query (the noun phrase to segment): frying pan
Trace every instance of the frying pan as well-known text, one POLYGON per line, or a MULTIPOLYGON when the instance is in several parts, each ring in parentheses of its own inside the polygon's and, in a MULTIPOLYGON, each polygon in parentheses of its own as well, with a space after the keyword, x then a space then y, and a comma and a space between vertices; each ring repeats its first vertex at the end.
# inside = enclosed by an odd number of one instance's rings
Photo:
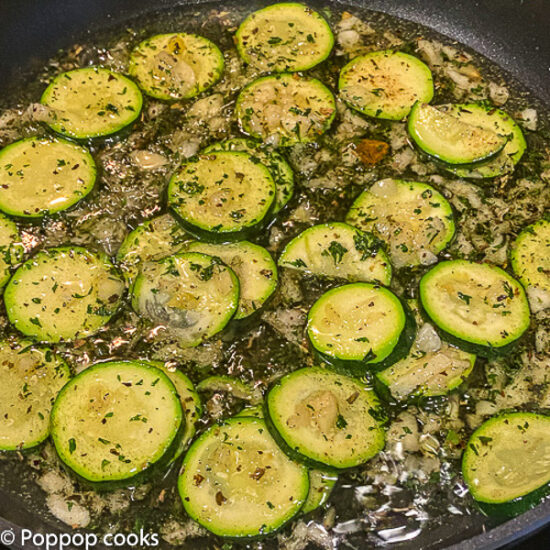
MULTIPOLYGON (((550 2, 543 0, 347 0, 345 4, 385 12, 426 26, 470 47, 496 63, 518 80, 544 104, 550 105, 550 2)), ((0 105, 3 92, 20 81, 22 75, 39 69, 48 57, 79 39, 92 40, 95 33, 146 13, 175 7, 183 9, 205 3, 209 0, 40 0, 0 0, 0 105)), ((431 540, 421 548, 445 548, 449 550, 491 550, 517 543, 550 523, 550 499, 513 520, 491 528, 479 524, 474 527, 468 525, 468 518, 457 519, 431 530, 431 540)), ((28 511, 23 501, 13 496, 15 487, 19 488, 20 480, 14 475, 9 488, 5 483, 0 486, 0 531, 11 528, 17 533, 22 527, 37 532, 60 532, 64 527, 59 523, 28 511)), ((420 548, 414 540, 399 549, 420 548)), ((25 549, 33 548, 27 542, 25 549)))

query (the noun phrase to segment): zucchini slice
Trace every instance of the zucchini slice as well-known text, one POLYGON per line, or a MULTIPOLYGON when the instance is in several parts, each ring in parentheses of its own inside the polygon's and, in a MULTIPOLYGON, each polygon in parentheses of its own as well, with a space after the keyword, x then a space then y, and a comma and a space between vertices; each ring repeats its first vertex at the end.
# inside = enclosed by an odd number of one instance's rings
POLYGON ((376 374, 378 380, 386 386, 394 399, 404 400, 411 396, 437 396, 444 395, 460 385, 471 372, 477 356, 464 351, 438 339, 437 346, 430 339, 430 333, 434 332, 432 325, 422 324, 418 309, 418 305, 415 300, 410 300, 409 304, 416 314, 416 320, 419 326, 413 345, 407 356, 389 367, 376 374))
POLYGON ((239 413, 234 416, 236 417, 247 417, 264 418, 263 407, 260 403, 260 405, 249 406, 245 406, 239 413))
POLYGON ((419 292, 422 307, 433 322, 443 331, 443 335, 467 351, 473 351, 484 357, 505 349, 507 345, 518 339, 529 328, 530 318, 529 306, 522 286, 506 272, 498 267, 487 264, 480 264, 463 260, 453 260, 439 263, 421 278, 419 292))
POLYGON ((388 289, 368 283, 353 283, 334 288, 322 295, 314 304, 308 314, 307 332, 313 347, 324 356, 341 361, 348 361, 368 363, 379 363, 389 356, 397 345, 406 323, 405 311, 399 299, 388 289))
POLYGON ((204 254, 190 252, 175 255, 144 265, 134 284, 132 291, 132 305, 134 310, 154 323, 167 327, 177 336, 180 347, 194 347, 223 329, 236 312, 239 298, 239 280, 231 269, 212 257, 204 254))
POLYGON ((241 91, 236 104, 236 114, 242 131, 249 136, 263 140, 275 146, 286 146, 314 141, 329 128, 334 118, 336 110, 335 100, 330 90, 319 80, 289 73, 281 73, 260 78, 250 83, 241 91))
POLYGON ((469 165, 492 159, 502 151, 508 140, 507 136, 500 135, 493 129, 488 129, 465 121, 461 118, 447 111, 446 107, 435 107, 419 102, 412 109, 408 119, 408 132, 415 145, 425 153, 438 160, 451 165, 469 165))
POLYGON ((383 119, 400 120, 407 116, 416 102, 429 103, 434 96, 434 86, 431 72, 427 65, 414 56, 401 52, 389 50, 368 53, 352 59, 341 71, 338 85, 341 97, 350 107, 370 116, 383 119))
POLYGON ((245 62, 261 70, 269 72, 293 71, 305 71, 324 61, 329 56, 334 44, 334 36, 326 20, 317 12, 302 4, 282 2, 274 4, 252 13, 242 22, 235 35, 237 49, 245 62))
POLYGON ((365 231, 370 231, 387 243, 389 255, 393 265, 399 269, 405 266, 428 265, 436 260, 435 256, 445 248, 451 240, 455 232, 453 212, 450 203, 436 190, 427 184, 388 178, 378 181, 367 190, 360 194, 351 207, 346 217, 348 223, 365 231))
POLYGON ((76 144, 60 138, 44 138, 34 137, 17 141, 0 151, 0 210, 10 215, 26 218, 38 218, 68 209, 86 196, 93 188, 96 180, 97 170, 93 157, 87 149, 76 144))
POLYGON ((168 186, 168 204, 186 229, 195 236, 217 241, 240 240, 258 230, 264 223, 274 204, 276 189, 273 179, 268 169, 248 153, 231 151, 222 151, 196 157, 183 164, 172 177, 168 186))
POLYGON ((32 342, 23 340, 18 342, 0 341, 0 375, 2 382, 0 389, 0 450, 5 451, 21 450, 31 448, 41 443, 48 437, 50 429, 50 412, 57 394, 70 378, 69 366, 49 348, 33 346, 32 342))
POLYGON ((114 482, 127 484, 143 477, 154 465, 159 466, 171 457, 179 442, 180 433, 185 423, 181 405, 174 386, 168 377, 156 367, 133 361, 110 361, 90 366, 69 381, 58 395, 53 407, 51 417, 51 433, 53 442, 60 459, 81 478, 90 482, 107 485, 114 482))
POLYGON ((175 366, 169 366, 161 361, 141 360, 140 363, 158 368, 168 377, 174 386, 181 405, 185 421, 184 431, 179 445, 174 454, 173 460, 177 459, 187 448, 196 433, 196 425, 203 413, 203 409, 200 397, 195 387, 189 378, 183 373, 181 369, 175 366))
POLYGON ((309 472, 309 490, 307 498, 301 510, 301 514, 307 514, 322 506, 327 502, 338 479, 338 475, 336 473, 328 471, 316 469, 311 469, 309 472))
POLYGON ((105 254, 92 252, 76 245, 42 250, 19 267, 5 288, 4 299, 8 318, 15 328, 27 336, 46 342, 56 342, 84 338, 95 333, 104 326, 119 308, 124 290, 124 280, 105 254))
POLYGON ((129 74, 135 78, 146 94, 155 98, 165 100, 177 100, 191 98, 208 89, 220 79, 224 70, 224 61, 222 53, 216 45, 206 38, 193 34, 177 33, 155 35, 141 42, 132 52, 130 61, 129 74))
POLYGON ((226 375, 214 375, 208 377, 200 382, 197 386, 198 392, 225 392, 230 393, 233 397, 250 402, 251 405, 255 406, 262 402, 263 398, 261 390, 235 377, 226 375))
POLYGON ((276 189, 275 204, 273 210, 273 214, 278 213, 288 202, 292 198, 294 191, 294 176, 291 168, 284 158, 280 154, 273 150, 269 151, 262 147, 262 144, 252 139, 240 138, 236 138, 220 142, 215 143, 203 150, 204 154, 220 151, 238 151, 247 153, 267 167, 276 185, 276 189))
POLYGON ((527 291, 530 300, 543 309, 550 306, 550 220, 543 219, 524 228, 513 245, 511 253, 511 262, 512 268, 527 291))
POLYGON ((85 139, 105 136, 113 134, 135 121, 139 116, 142 106, 142 95, 135 83, 121 74, 99 67, 88 67, 62 73, 55 78, 46 89, 40 101, 50 109, 50 118, 47 123, 55 132, 78 139, 85 139))
POLYGON ((508 140, 500 153, 492 159, 484 163, 468 168, 455 168, 447 167, 447 169, 459 177, 476 179, 496 177, 513 172, 516 165, 524 154, 526 147, 526 142, 521 128, 507 113, 488 104, 471 103, 467 104, 441 106, 437 108, 443 110, 469 124, 492 131, 502 136, 507 136, 508 140))
POLYGON ((359 380, 317 367, 311 367, 297 370, 281 378, 268 393, 266 401, 266 408, 269 420, 268 425, 288 451, 313 467, 326 466, 338 469, 350 468, 365 463, 384 448, 384 431, 376 413, 378 402, 374 392, 368 389, 359 380))
POLYGON ((540 489, 547 493, 550 480, 549 458, 550 454, 550 417, 526 412, 516 412, 493 417, 481 425, 471 436, 463 456, 462 465, 463 476, 474 499, 479 502, 495 506, 488 510, 497 511, 508 503, 518 511, 522 511, 524 501, 533 497, 532 505, 541 498, 540 489))
POLYGON ((254 537, 268 534, 280 528, 298 513, 307 497, 309 485, 307 468, 289 459, 280 449, 270 435, 265 423, 262 419, 250 417, 234 417, 212 427, 193 443, 184 459, 183 472, 178 479, 178 488, 186 513, 201 525, 218 536, 238 538, 254 537))
POLYGON ((120 248, 117 255, 117 261, 125 277, 130 284, 135 280, 141 267, 144 263, 161 259, 181 251, 184 246, 191 238, 174 219, 170 214, 164 214, 143 222, 127 235, 120 248))
POLYGON ((289 242, 284 249, 278 261, 278 265, 317 275, 345 279, 349 281, 377 282, 386 286, 390 285, 392 272, 390 262, 381 245, 380 241, 371 234, 359 230, 347 224, 338 222, 316 225, 305 230, 289 242))
POLYGON ((21 236, 16 224, 4 215, 0 214, 0 289, 4 287, 10 278, 11 273, 10 268, 22 260, 24 252, 24 248, 21 241, 21 236))
POLYGON ((251 315, 258 310, 262 308, 265 303, 276 290, 278 281, 277 268, 273 259, 265 248, 247 241, 242 241, 237 243, 217 244, 198 242, 192 242, 187 247, 187 251, 203 253, 218 258, 232 269, 238 277, 240 285, 240 291, 239 306, 234 318, 242 319, 251 315))

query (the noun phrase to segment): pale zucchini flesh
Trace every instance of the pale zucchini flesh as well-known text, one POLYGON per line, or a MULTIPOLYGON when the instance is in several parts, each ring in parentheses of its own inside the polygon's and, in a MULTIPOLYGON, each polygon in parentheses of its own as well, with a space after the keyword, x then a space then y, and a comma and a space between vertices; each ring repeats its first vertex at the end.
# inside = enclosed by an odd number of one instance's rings
POLYGON ((130 284, 134 281, 144 263, 161 259, 181 251, 184 246, 191 238, 175 220, 170 214, 164 214, 143 222, 127 235, 117 254, 117 260, 123 274, 130 284))
POLYGON ((134 310, 154 324, 163 326, 170 330, 177 339, 181 347, 194 347, 221 331, 225 327, 237 310, 239 297, 239 282, 235 274, 231 269, 214 258, 204 254, 190 252, 177 254, 145 265, 136 279, 132 291, 132 303, 134 310))
POLYGON ((21 241, 21 237, 17 225, 11 220, 0 213, 0 289, 4 287, 11 275, 11 267, 20 262, 23 258, 24 248, 21 241))
POLYGON ((300 3, 284 3, 277 3, 252 13, 242 22, 235 36, 237 48, 244 61, 263 71, 275 72, 286 71, 303 71, 313 67, 326 59, 332 50, 334 39, 331 29, 325 19, 316 11, 300 3))
POLYGON ((0 210, 10 215, 26 218, 38 218, 68 209, 86 196, 94 187, 97 171, 93 157, 86 148, 63 139, 46 137, 42 138, 35 137, 19 140, 0 151, 0 185, 2 189, 0 196, 0 210))
POLYGON ((529 305, 522 286, 504 270, 489 264, 482 264, 461 260, 453 260, 439 263, 424 275, 420 282, 419 294, 422 307, 434 323, 447 334, 461 341, 479 346, 479 354, 487 353, 493 348, 499 349, 517 340, 528 328, 530 321, 529 305))
POLYGON ((321 353, 335 359, 346 361, 358 361, 368 363, 379 363, 389 356, 398 343, 406 321, 404 309, 398 298, 387 289, 368 283, 353 283, 334 288, 325 293, 314 303, 308 314, 307 333, 314 348, 321 353))
POLYGON ((45 249, 39 252, 20 266, 14 274, 5 289, 4 298, 8 318, 14 327, 27 336, 46 342, 56 342, 84 338, 93 334, 106 324, 120 306, 125 286, 122 277, 105 254, 88 251, 80 246, 45 249))
POLYGON ((461 118, 441 109, 419 102, 412 109, 408 119, 408 132, 415 145, 425 153, 438 160, 453 166, 469 165, 488 160, 494 157, 502 151, 509 139, 505 136, 499 135, 496 131, 466 122, 461 118))
POLYGON ((195 241, 189 244, 186 249, 192 252, 198 252, 219 258, 234 271, 239 280, 240 288, 239 306, 234 319, 244 319, 259 310, 276 290, 278 279, 276 264, 267 250, 259 245, 246 241, 241 241, 237 243, 215 244, 195 241))
POLYGON ((169 100, 187 99, 195 96, 213 86, 222 76, 224 69, 224 61, 223 56, 219 49, 213 42, 199 35, 182 33, 172 33, 155 35, 141 42, 132 52, 129 70, 130 75, 137 79, 141 88, 149 95, 158 99, 169 100))
POLYGON ((5 340, 0 342, 0 374, 2 382, 0 389, 0 450, 7 451, 24 450, 38 445, 48 437, 50 430, 50 413, 57 394, 70 378, 70 369, 63 359, 55 354, 52 349, 36 346, 30 341, 11 341, 5 340))
POLYGON ((190 232, 199 232, 199 237, 208 234, 211 239, 226 238, 239 241, 244 232, 258 228, 271 210, 275 199, 276 187, 269 170, 247 153, 231 151, 222 151, 200 156, 183 164, 172 177, 168 186, 168 204, 190 232))
POLYGON ((338 85, 341 96, 349 106, 367 115, 378 118, 393 120, 401 120, 407 116, 416 102, 429 103, 434 95, 434 88, 431 70, 419 59, 406 53, 390 50, 384 50, 361 55, 351 60, 341 71, 338 85))
POLYGON ((376 455, 384 446, 384 431, 376 414, 378 403, 375 393, 358 380, 318 367, 308 367, 293 372, 280 379, 270 390, 266 399, 266 408, 271 424, 288 448, 307 463, 327 466, 332 468, 343 469, 356 466, 365 462, 376 455))
POLYGON ((436 255, 444 249, 451 240, 455 232, 455 228, 453 212, 450 204, 436 189, 424 183, 387 178, 375 183, 355 200, 346 217, 346 222, 364 231, 372 232, 386 243, 389 255, 393 265, 397 268, 420 265, 429 265, 437 260, 436 255))
POLYGON ((287 146, 314 141, 329 128, 335 116, 336 108, 334 97, 328 88, 317 79, 285 73, 258 78, 244 88, 237 99, 236 112, 240 127, 245 134, 276 146, 287 146))
POLYGON ((201 525, 218 536, 237 538, 248 538, 267 534, 280 528, 298 513, 307 497, 309 484, 307 468, 289 459, 271 437, 264 421, 254 417, 236 417, 213 426, 194 442, 184 459, 184 467, 178 482, 178 489, 186 512, 201 525))
POLYGON ((238 151, 247 153, 267 167, 271 174, 276 185, 276 190, 275 203, 273 209, 273 214, 277 213, 284 208, 292 197, 294 192, 294 177, 292 169, 282 155, 273 150, 262 147, 262 143, 255 140, 243 138, 236 138, 214 143, 202 151, 205 154, 218 151, 238 151))
POLYGON ((172 450, 185 419, 174 385, 162 371, 155 367, 132 361, 111 361, 90 366, 72 379, 58 395, 52 411, 51 422, 52 439, 59 456, 64 463, 79 476, 90 482, 105 483, 122 481, 127 482, 148 470, 172 450))
POLYGON ((136 120, 140 114, 143 100, 138 87, 132 80, 120 74, 101 67, 88 67, 62 73, 55 78, 43 93, 41 101, 49 110, 48 124, 54 131, 66 136, 78 139, 85 139, 105 136, 116 133, 136 120))
POLYGON ((386 286, 390 285, 392 273, 390 261, 383 249, 379 240, 369 233, 364 232, 344 223, 335 222, 312 226, 298 235, 287 244, 278 260, 278 264, 283 267, 294 269, 317 275, 345 279, 349 281, 376 282, 386 286))
POLYGON ((517 412, 502 415, 489 419, 476 430, 469 440, 463 456, 462 467, 464 478, 474 499, 482 503, 495 504, 505 504, 525 497, 548 484, 550 480, 550 417, 533 413, 517 412))

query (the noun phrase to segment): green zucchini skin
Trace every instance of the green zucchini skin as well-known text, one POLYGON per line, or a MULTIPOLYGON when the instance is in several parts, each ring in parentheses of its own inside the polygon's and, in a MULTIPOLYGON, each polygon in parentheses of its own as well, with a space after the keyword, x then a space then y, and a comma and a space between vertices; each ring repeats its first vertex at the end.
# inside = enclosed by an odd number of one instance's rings
MULTIPOLYGON (((524 460, 536 461, 536 455, 518 457, 516 445, 529 445, 529 433, 530 429, 538 429, 546 438, 546 448, 548 448, 548 431, 550 427, 550 417, 532 412, 510 412, 497 415, 484 422, 470 437, 462 459, 462 468, 463 476, 477 505, 485 514, 506 519, 520 514, 534 507, 546 496, 550 493, 550 476, 547 472, 539 481, 538 488, 529 478, 525 469, 533 468, 537 464, 526 464, 524 460), (494 478, 506 472, 511 481, 507 481, 505 490, 510 494, 503 495, 497 483, 503 484, 504 479, 494 479, 495 487, 491 488, 485 484, 487 472, 483 462, 491 459, 493 464, 491 468, 494 478), (521 460, 511 469, 510 460, 505 465, 503 457, 521 460), (522 489, 516 488, 513 494, 510 489, 517 486, 520 479, 526 484, 522 489), (478 475, 484 476, 483 480, 478 479, 478 475), (497 451, 492 450, 496 447, 497 451)), ((538 448, 545 444, 535 435, 535 440, 530 443, 538 448)))
POLYGON ((184 507, 189 516, 211 532, 226 539, 246 541, 258 539, 279 530, 298 514, 307 497, 309 489, 308 470, 302 465, 292 461, 279 449, 266 427, 264 420, 253 417, 232 417, 212 426, 194 442, 185 457, 182 472, 178 481, 178 490, 184 507), (277 486, 270 488, 261 485, 268 475, 256 468, 243 479, 241 472, 248 473, 254 464, 264 464, 257 459, 258 446, 264 456, 266 450, 273 455, 272 466, 280 470, 279 474, 274 480, 277 486), (234 472, 232 463, 226 466, 229 476, 223 480, 209 478, 202 465, 208 470, 208 458, 212 457, 218 467, 226 460, 231 461, 238 435, 240 468, 234 472), (246 484, 248 497, 244 503, 234 491, 235 484, 240 482, 246 484), (229 517, 232 512, 242 516, 247 503, 249 510, 245 525, 229 517), (256 462, 249 466, 247 458, 249 442, 253 443, 256 462), (262 515, 258 521, 254 519, 254 508, 267 506, 271 511, 262 515), (225 447, 225 451, 210 456, 202 449, 209 444, 211 449, 225 447), (208 489, 212 492, 217 491, 216 496, 206 497, 199 493, 208 489), (256 502, 251 502, 251 490, 256 490, 256 502), (271 494, 276 504, 263 500, 271 494), (222 508, 228 500, 234 506, 222 508), (255 480, 258 485, 254 486, 250 479, 255 480), (202 498, 202 507, 196 500, 202 498), (222 492, 228 484, 226 495, 222 492), (286 495, 282 501, 280 493, 286 495))
POLYGON ((434 93, 433 78, 429 67, 416 57, 399 51, 388 50, 367 53, 354 58, 341 69, 338 86, 340 94, 344 100, 351 108, 371 117, 390 120, 403 120, 409 113, 417 101, 428 103, 432 100, 434 93), (363 92, 366 97, 360 97, 363 92))
POLYGON ((504 111, 496 108, 487 102, 479 103, 457 104, 447 106, 448 112, 464 120, 490 130, 496 131, 500 134, 509 136, 508 140, 502 151, 496 155, 493 159, 470 168, 454 168, 444 165, 447 170, 456 175, 463 178, 478 180, 497 177, 508 173, 512 173, 526 150, 527 144, 520 126, 504 111))
POLYGON ((165 373, 153 365, 137 361, 108 361, 101 363, 97 363, 82 371, 63 387, 59 393, 53 406, 51 418, 51 434, 53 442, 61 462, 67 472, 85 486, 100 492, 115 490, 130 485, 136 485, 154 478, 167 468, 180 448, 186 425, 181 404, 177 397, 177 393, 173 383, 165 373), (170 422, 174 422, 177 428, 173 433, 171 441, 160 456, 146 467, 124 477, 103 480, 97 479, 92 479, 76 469, 74 464, 70 464, 65 455, 64 442, 61 432, 57 433, 59 426, 58 418, 63 401, 65 395, 76 390, 81 381, 92 373, 106 369, 115 369, 121 374, 126 366, 133 368, 138 368, 148 371, 162 381, 164 385, 172 390, 175 413, 174 418, 170 418, 170 422))
POLYGON ((147 95, 158 99, 170 101, 192 98, 212 87, 222 76, 224 69, 224 59, 220 50, 213 42, 199 35, 183 33, 172 33, 155 35, 143 41, 133 50, 130 61, 129 74, 135 78, 147 95), (178 63, 183 63, 184 72, 179 82, 173 82, 172 74, 177 73, 178 63), (156 58, 161 54, 165 54, 164 60, 156 58), (184 85, 194 79, 193 85, 184 85))
MULTIPOLYGON (((331 473, 335 473, 355 467, 366 462, 375 456, 383 449, 385 442, 385 436, 382 427, 382 418, 385 416, 373 391, 362 382, 354 378, 328 370, 322 367, 306 367, 286 375, 272 384, 268 391, 264 404, 264 417, 266 424, 275 440, 288 456, 297 461, 301 462, 310 468, 323 470, 331 473), (347 456, 338 458, 338 452, 334 451, 334 446, 339 446, 334 439, 331 457, 327 451, 322 461, 317 455, 323 451, 311 448, 307 442, 291 443, 287 440, 293 429, 288 422, 284 422, 285 414, 281 416, 280 422, 275 421, 278 395, 285 391, 285 386, 292 383, 293 379, 313 377, 307 388, 313 391, 317 387, 320 391, 324 388, 331 388, 331 393, 338 392, 339 388, 347 384, 355 391, 353 401, 347 401, 351 408, 357 399, 361 400, 364 410, 355 411, 368 417, 368 423, 364 417, 365 425, 369 424, 367 431, 372 436, 370 440, 361 442, 365 446, 360 454, 356 456, 356 448, 352 447, 351 453, 347 456), (322 380, 323 378, 332 379, 332 384, 323 386, 323 383, 315 384, 315 378, 322 380), (283 424, 287 435, 281 432, 283 424)), ((336 427, 345 430, 351 422, 353 429, 358 431, 360 420, 354 421, 352 417, 337 406, 338 417, 336 427), (346 414, 347 422, 342 415, 346 414)), ((285 399, 285 405, 296 413, 299 403, 285 399)), ((317 394, 313 393, 310 396, 313 400, 317 394)), ((324 396, 318 398, 323 403, 324 396)), ((340 407, 345 405, 340 399, 340 407)))
POLYGON ((276 185, 276 193, 275 202, 272 213, 273 216, 283 210, 291 199, 294 193, 294 175, 291 167, 281 154, 274 150, 270 150, 264 147, 262 143, 252 139, 244 138, 235 138, 211 144, 202 151, 203 155, 219 151, 238 151, 250 154, 253 158, 257 158, 261 163, 267 167, 271 174, 276 185))
POLYGON ((178 212, 175 208, 171 208, 171 212, 184 230, 195 239, 202 242, 217 244, 221 244, 236 243, 241 241, 254 239, 257 235, 266 229, 273 222, 269 218, 269 212, 262 221, 253 227, 244 229, 240 231, 231 232, 230 234, 205 230, 187 222, 178 212))
POLYGON ((132 80, 120 74, 101 67, 87 67, 62 73, 53 80, 43 93, 40 102, 53 110, 53 115, 47 123, 51 129, 60 134, 80 140, 103 137, 115 134, 132 123, 139 117, 142 107, 143 99, 138 87, 132 80), (68 104, 75 108, 75 100, 81 108, 82 117, 63 117, 56 112, 64 112, 68 104), (113 89, 110 93, 97 93, 102 88, 107 89, 116 85, 117 90, 113 89), (101 97, 100 103, 94 103, 97 97, 101 97), (108 117, 115 120, 105 122, 108 117))
POLYGON ((289 72, 304 71, 310 69, 327 59, 334 45, 334 36, 328 23, 319 13, 300 3, 288 2, 280 2, 251 13, 240 25, 235 35, 236 46, 240 55, 245 62, 265 71, 272 72, 291 71, 289 72), (294 23, 290 31, 288 24, 289 20, 294 23), (258 35, 264 40, 258 44, 258 35), (267 36, 260 36, 265 29, 267 36), (314 47, 321 42, 319 49, 314 47), (310 47, 314 50, 307 51, 310 47))
POLYGON ((405 300, 398 298, 405 314, 405 324, 398 341, 390 354, 383 361, 373 364, 374 370, 377 372, 386 369, 403 358, 409 353, 416 336, 418 326, 415 317, 413 313, 405 300))
POLYGON ((190 380, 178 366, 173 369, 168 368, 165 363, 160 361, 148 360, 140 360, 140 362, 157 368, 166 374, 173 384, 180 400, 185 419, 185 427, 178 447, 174 454, 172 461, 176 460, 186 451, 195 435, 197 423, 203 415, 203 408, 202 403, 196 388, 190 380))
POLYGON ((69 209, 85 198, 93 190, 97 176, 97 166, 89 150, 66 139, 31 137, 14 142, 0 151, 0 183, 3 187, 3 192, 0 196, 0 209, 7 214, 20 218, 34 220, 69 209), (11 190, 15 187, 15 193, 11 190))
MULTIPOLYGON (((522 340, 521 338, 502 347, 494 347, 475 344, 459 338, 437 326, 436 329, 441 338, 450 344, 468 353, 488 359, 496 359, 501 358, 511 353, 518 348, 522 340)), ((419 306, 424 317, 431 322, 434 322, 422 305, 419 306)))
POLYGON ((206 254, 217 258, 232 269, 239 279, 240 289, 239 305, 233 321, 242 321, 250 317, 256 318, 258 313, 263 310, 266 304, 273 296, 278 284, 278 278, 277 267, 269 252, 264 248, 248 241, 242 241, 235 243, 217 244, 195 242, 188 243, 186 250, 206 254))
POLYGON ((361 361, 348 361, 335 358, 316 350, 312 345, 313 349, 316 356, 321 362, 337 372, 350 376, 358 378, 366 377, 370 378, 372 374, 382 371, 404 358, 409 353, 415 338, 417 329, 417 324, 414 315, 404 300, 399 299, 403 308, 405 315, 405 322, 404 327, 395 346, 392 351, 385 359, 378 363, 374 363, 361 361))
POLYGON ((417 102, 413 107, 408 118, 407 127, 408 133, 415 146, 421 151, 433 159, 455 168, 467 168, 474 167, 495 158, 506 146, 508 139, 484 128, 468 124, 446 112, 424 103, 417 102), (456 135, 457 129, 463 134, 457 140, 455 135, 454 144, 451 139, 448 143, 444 142, 445 135, 440 130, 445 124, 456 128, 447 128, 449 136, 453 130, 456 135), (428 136, 425 129, 430 127, 426 122, 431 117, 432 127, 439 132, 437 136, 428 136), (453 151, 453 145, 457 147, 469 142, 470 154, 465 150, 453 151), (484 139, 487 143, 483 149, 480 144, 484 139), (422 132, 422 124, 425 128, 422 132), (436 117, 440 118, 434 121, 436 117))
POLYGON ((375 370, 385 368, 405 356, 409 351, 413 341, 416 330, 416 324, 413 316, 404 302, 390 291, 382 287, 368 283, 354 283, 334 288, 322 295, 312 307, 308 315, 308 334, 311 345, 323 362, 330 365, 336 369, 354 376, 362 376, 370 370, 375 370), (399 318, 401 328, 398 334, 393 334, 392 339, 387 341, 381 349, 374 353, 369 346, 365 346, 365 357, 361 358, 343 357, 328 353, 315 344, 312 337, 316 330, 316 324, 314 320, 318 315, 317 311, 322 305, 323 301, 338 298, 337 294, 350 292, 351 291, 363 292, 378 294, 391 304, 399 318))
POLYGON ((301 514, 308 514, 325 505, 331 494, 338 479, 338 475, 336 473, 325 470, 309 469, 310 489, 306 501, 301 510, 301 514))
POLYGON ((190 234, 200 240, 213 243, 225 243, 245 240, 253 236, 263 229, 272 221, 271 216, 275 205, 276 185, 268 168, 254 159, 249 153, 237 151, 219 151, 193 157, 179 167, 170 180, 166 192, 168 206, 182 227, 190 234), (225 177, 226 187, 222 190, 216 180, 225 177), (220 203, 224 207, 213 214, 209 209, 219 208, 220 203))
MULTIPOLYGON (((530 314, 528 302, 523 287, 505 271, 496 266, 488 264, 480 264, 463 260, 451 260, 438 263, 421 278, 419 289, 420 307, 423 315, 435 324, 442 338, 451 344, 467 352, 487 358, 495 358, 511 351, 516 345, 529 326, 530 322, 530 314), (503 285, 503 299, 495 303, 499 304, 506 300, 505 291, 513 293, 510 299, 516 299, 517 303, 513 304, 516 310, 509 314, 521 315, 521 324, 519 318, 514 320, 519 325, 514 334, 507 333, 500 338, 507 340, 498 346, 488 340, 482 340, 482 336, 477 336, 483 328, 477 324, 474 336, 474 329, 470 327, 463 329, 473 336, 461 337, 451 332, 448 327, 450 319, 438 319, 438 313, 426 306, 426 301, 431 299, 435 296, 432 279, 437 279, 441 273, 447 270, 454 276, 455 270, 458 274, 463 270, 472 272, 473 280, 484 271, 493 276, 497 277, 503 285), (510 290, 506 291, 506 284, 510 290)), ((463 293, 455 288, 458 298, 466 303, 468 308, 473 297, 463 293)), ((482 288, 481 284, 478 278, 478 287, 482 288)), ((489 288, 493 288, 496 283, 492 284, 489 288)), ((493 307, 495 311, 501 312, 493 307)))
POLYGON ((125 290, 121 274, 104 253, 91 251, 79 246, 66 246, 41 250, 25 262, 16 270, 5 289, 4 298, 8 319, 16 329, 27 336, 39 341, 53 343, 91 336, 107 324, 120 307, 125 290), (61 314, 61 305, 55 300, 56 294, 63 295, 65 305, 61 314), (70 284, 75 282, 81 284, 82 294, 78 294, 70 284), (49 277, 39 274, 46 272, 49 267, 49 277))

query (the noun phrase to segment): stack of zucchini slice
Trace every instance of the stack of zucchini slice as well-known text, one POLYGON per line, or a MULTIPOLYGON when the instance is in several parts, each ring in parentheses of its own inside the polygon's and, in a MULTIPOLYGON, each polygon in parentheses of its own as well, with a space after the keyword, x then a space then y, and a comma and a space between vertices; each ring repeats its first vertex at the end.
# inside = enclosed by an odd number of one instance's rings
MULTIPOLYGON (((455 216, 445 195, 427 183, 390 178, 380 179, 357 196, 344 220, 314 225, 294 235, 276 260, 255 240, 292 201, 295 185, 293 172, 284 155, 285 148, 314 141, 328 131, 337 113, 334 93, 318 79, 303 73, 329 58, 335 39, 324 16, 301 4, 284 2, 256 11, 243 20, 234 38, 242 60, 255 71, 255 79, 239 92, 234 115, 244 136, 215 142, 175 168, 166 189, 167 212, 141 223, 127 235, 113 263, 104 253, 70 245, 42 249, 25 261, 19 225, 7 216, 31 220, 58 215, 92 194, 98 172, 92 154, 82 143, 117 134, 139 119, 144 94, 180 105, 215 86, 224 74, 224 57, 216 45, 202 36, 183 33, 158 34, 140 42, 132 52, 128 77, 100 66, 60 73, 41 95, 51 135, 22 139, 0 150, 0 283, 9 321, 25 338, 8 338, 0 341, 1 401, 0 451, 32 449, 50 435, 61 461, 83 482, 105 489, 136 483, 184 456, 177 487, 187 514, 213 533, 226 537, 253 537, 272 533, 300 513, 310 513, 325 503, 341 471, 362 465, 384 449, 386 412, 373 387, 385 401, 404 401, 421 396, 443 396, 457 387, 471 373, 477 356, 492 358, 514 347, 530 325, 530 308, 547 308, 550 303, 550 222, 544 218, 522 230, 514 245, 510 263, 519 281, 497 266, 463 260, 438 260, 455 235, 455 216), (235 377, 212 375, 196 385, 173 365, 145 359, 99 362, 71 378, 71 369, 49 344, 65 344, 97 334, 118 313, 127 290, 134 310, 151 328, 166 330, 181 348, 197 346, 222 332, 231 322, 253 318, 277 291, 278 267, 309 277, 327 278, 333 287, 318 298, 308 311, 306 333, 320 366, 299 368, 274 381, 265 393, 235 377), (203 409, 198 392, 226 391, 249 404, 239 414, 210 426, 195 439, 203 409), (403 300, 392 285, 392 268, 422 272, 417 300, 403 300)), ((386 49, 352 58, 341 70, 338 83, 339 98, 362 115, 398 122, 407 118, 408 136, 420 151, 460 178, 492 178, 512 172, 527 146, 521 130, 508 114, 485 103, 431 106, 435 90, 430 69, 415 56, 386 49)), ((514 412, 488 420, 471 437, 463 457, 463 474, 474 498, 489 508, 518 500, 526 507, 545 491, 550 480, 549 416, 514 412)))
POLYGON ((431 158, 441 163, 443 167, 461 177, 474 179, 491 178, 512 172, 525 151, 526 144, 522 131, 512 118, 503 111, 486 104, 465 104, 433 106, 420 102, 415 104, 408 118, 408 130, 410 138, 417 147, 431 158))

